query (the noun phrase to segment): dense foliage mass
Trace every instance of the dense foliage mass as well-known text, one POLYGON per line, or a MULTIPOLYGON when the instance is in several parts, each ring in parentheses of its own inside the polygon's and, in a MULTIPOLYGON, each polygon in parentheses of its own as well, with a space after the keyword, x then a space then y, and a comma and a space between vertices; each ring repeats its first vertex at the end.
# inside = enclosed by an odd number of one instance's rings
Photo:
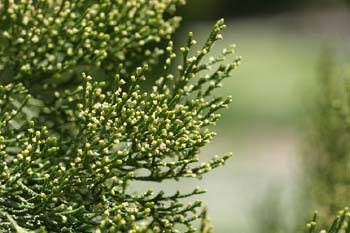
POLYGON ((128 187, 133 181, 152 182, 161 182, 165 180, 178 180, 184 177, 201 178, 203 174, 223 164, 232 155, 216 156, 208 162, 198 163, 200 149, 216 135, 207 128, 215 123, 221 115, 216 112, 231 103, 231 98, 213 97, 212 93, 240 62, 239 56, 224 66, 225 57, 234 53, 234 47, 226 48, 220 57, 207 59, 207 55, 215 42, 222 39, 220 32, 225 26, 222 20, 218 21, 204 45, 194 53, 191 49, 196 43, 190 32, 187 45, 181 48, 182 62, 175 73, 169 70, 176 56, 171 38, 180 18, 172 16, 177 6, 184 3, 180 0, 112 0, 96 1, 7 0, 0 2, 0 205, 0 232, 25 232, 33 230, 43 232, 195 232, 193 221, 202 217, 201 232, 212 232, 211 227, 207 224, 206 211, 200 211, 201 201, 185 204, 182 199, 206 192, 196 187, 189 193, 178 192, 171 194, 160 192, 130 193, 128 187), (157 80, 150 91, 143 90, 139 84, 147 77, 157 80), (153 63, 164 68, 158 78, 152 70, 153 63))

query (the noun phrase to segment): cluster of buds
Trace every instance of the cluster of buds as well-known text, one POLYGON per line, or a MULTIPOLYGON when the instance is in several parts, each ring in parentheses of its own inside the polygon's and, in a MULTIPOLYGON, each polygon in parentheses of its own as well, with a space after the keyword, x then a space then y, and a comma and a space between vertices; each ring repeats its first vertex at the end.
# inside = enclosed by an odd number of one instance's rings
POLYGON ((176 16, 169 18, 178 6, 184 4, 184 0, 133 0, 73 1, 31 0, 19 1, 10 0, 0 2, 0 71, 9 70, 16 72, 12 78, 24 80, 28 82, 33 80, 42 82, 51 77, 60 78, 80 66, 92 66, 109 74, 120 72, 115 65, 120 62, 124 62, 126 70, 134 68, 139 64, 156 62, 159 55, 164 52, 158 46, 163 41, 169 39, 179 24, 181 18, 176 16))

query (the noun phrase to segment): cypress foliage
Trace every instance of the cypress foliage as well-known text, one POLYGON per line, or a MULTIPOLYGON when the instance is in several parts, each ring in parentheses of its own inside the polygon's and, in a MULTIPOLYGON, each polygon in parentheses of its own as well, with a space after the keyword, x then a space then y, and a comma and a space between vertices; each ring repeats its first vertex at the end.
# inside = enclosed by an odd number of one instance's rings
POLYGON ((167 180, 178 180, 185 177, 200 178, 212 169, 222 165, 232 155, 216 156, 204 163, 198 163, 200 148, 207 144, 216 134, 209 129, 220 117, 219 110, 227 107, 232 97, 213 97, 212 94, 240 63, 240 57, 233 58, 229 64, 223 64, 224 58, 234 53, 234 46, 223 51, 220 57, 206 59, 214 43, 222 39, 221 31, 225 26, 222 19, 216 23, 208 39, 198 51, 192 52, 196 42, 190 32, 186 46, 181 47, 182 63, 174 73, 169 70, 176 56, 171 37, 179 23, 179 17, 173 16, 176 7, 183 4, 183 0, 107 0, 99 1, 5 0, 0 3, 0 232, 194 232, 194 220, 202 218, 201 232, 213 232, 204 211, 200 211, 201 200, 183 205, 183 199, 206 192, 196 187, 189 193, 178 192, 171 194, 149 190, 144 193, 130 193, 129 186, 133 181, 160 182, 167 180), (146 77, 156 80, 150 91, 143 90, 141 86, 146 77), (152 70, 154 64, 165 68, 158 78, 152 70))
POLYGON ((317 219, 318 213, 316 212, 313 217, 312 221, 306 225, 307 227, 307 233, 346 233, 350 232, 350 213, 347 207, 343 210, 339 211, 337 216, 333 222, 327 230, 323 228, 318 226, 317 219))

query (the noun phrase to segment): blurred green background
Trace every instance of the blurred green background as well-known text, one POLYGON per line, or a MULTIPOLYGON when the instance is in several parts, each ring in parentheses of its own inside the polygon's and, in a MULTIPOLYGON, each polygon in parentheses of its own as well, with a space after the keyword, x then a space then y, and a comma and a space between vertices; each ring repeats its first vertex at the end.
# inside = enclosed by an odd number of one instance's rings
POLYGON ((310 217, 316 207, 308 198, 308 190, 304 188, 303 166, 301 156, 306 156, 303 152, 309 114, 312 108, 314 93, 317 86, 317 68, 323 48, 329 47, 333 50, 338 64, 349 63, 350 39, 350 10, 346 1, 286 0, 249 0, 245 1, 227 0, 190 0, 180 13, 184 18, 183 24, 177 35, 177 42, 184 45, 187 31, 193 31, 196 39, 199 43, 205 40, 215 20, 224 17, 228 26, 224 34, 224 40, 215 47, 214 54, 220 52, 222 48, 232 43, 237 44, 237 54, 243 57, 241 67, 233 73, 233 77, 225 81, 218 94, 232 95, 234 100, 229 110, 225 111, 217 127, 218 137, 202 151, 203 157, 232 151, 235 155, 226 165, 209 174, 201 181, 184 181, 186 183, 166 185, 169 190, 191 183, 208 188, 209 192, 202 197, 209 206, 209 212, 216 232, 236 232, 240 233, 265 232, 302 232, 306 219, 310 217))

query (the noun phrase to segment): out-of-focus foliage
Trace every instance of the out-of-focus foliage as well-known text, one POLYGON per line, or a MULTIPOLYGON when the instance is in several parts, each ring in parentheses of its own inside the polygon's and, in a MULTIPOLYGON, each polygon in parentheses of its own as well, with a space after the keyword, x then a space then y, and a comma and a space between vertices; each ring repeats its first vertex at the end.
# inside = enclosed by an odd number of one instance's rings
POLYGON ((329 50, 322 57, 322 61, 320 65, 319 80, 319 89, 315 101, 315 108, 312 110, 310 122, 311 127, 307 152, 303 155, 305 170, 307 175, 308 189, 312 198, 320 211, 320 218, 327 216, 343 207, 350 204, 350 133, 350 84, 347 80, 348 77, 343 77, 335 71, 335 66, 332 61, 329 50))
POLYGON ((264 15, 273 14, 311 7, 320 7, 330 5, 343 5, 350 2, 347 0, 244 0, 246 1, 238 0, 192 0, 188 2, 188 8, 183 8, 182 11, 186 15, 186 19, 210 19, 215 18, 219 16, 232 17, 259 16, 264 15))

